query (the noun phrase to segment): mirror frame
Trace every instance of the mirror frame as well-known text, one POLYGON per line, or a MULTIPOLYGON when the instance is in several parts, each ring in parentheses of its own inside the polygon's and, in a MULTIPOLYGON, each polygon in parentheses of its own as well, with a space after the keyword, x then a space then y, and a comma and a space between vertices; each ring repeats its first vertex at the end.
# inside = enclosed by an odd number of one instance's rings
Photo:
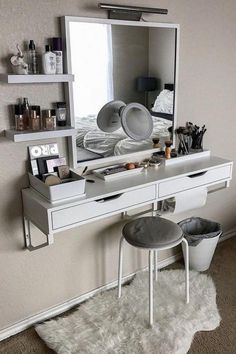
MULTIPOLYGON (((173 131, 175 131, 177 124, 177 109, 178 87, 179 59, 179 46, 180 28, 179 24, 166 23, 146 22, 107 19, 101 18, 95 18, 71 16, 65 16, 61 18, 61 28, 64 46, 64 72, 72 75, 71 60, 71 52, 69 36, 69 26, 70 22, 86 22, 93 23, 112 24, 124 26, 154 27, 176 29, 175 55, 174 84, 175 89, 174 102, 174 108, 173 131)), ((125 160, 130 157, 136 157, 141 155, 150 154, 160 149, 155 149, 155 148, 127 154, 115 156, 111 156, 99 159, 86 161, 79 163, 77 161, 76 134, 68 138, 69 162, 71 167, 76 168, 85 166, 100 165, 108 163, 117 163, 122 160, 125 160)), ((74 107, 73 96, 73 83, 69 82, 65 90, 66 101, 69 113, 68 123, 73 127, 75 127, 74 107)), ((175 147, 175 135, 173 135, 173 147, 175 147)))

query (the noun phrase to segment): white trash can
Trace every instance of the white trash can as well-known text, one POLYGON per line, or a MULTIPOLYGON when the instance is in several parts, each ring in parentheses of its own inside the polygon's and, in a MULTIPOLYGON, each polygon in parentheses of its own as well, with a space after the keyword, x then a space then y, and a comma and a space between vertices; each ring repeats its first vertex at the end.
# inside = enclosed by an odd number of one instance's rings
MULTIPOLYGON (((207 270, 210 266, 219 238, 222 232, 221 225, 215 222, 208 220, 196 217, 192 217, 184 220, 179 223, 179 225, 182 229, 185 237, 188 242, 189 246, 189 262, 190 268, 199 271, 203 271, 207 270)), ((183 247, 184 258, 185 256, 185 252, 183 247)))

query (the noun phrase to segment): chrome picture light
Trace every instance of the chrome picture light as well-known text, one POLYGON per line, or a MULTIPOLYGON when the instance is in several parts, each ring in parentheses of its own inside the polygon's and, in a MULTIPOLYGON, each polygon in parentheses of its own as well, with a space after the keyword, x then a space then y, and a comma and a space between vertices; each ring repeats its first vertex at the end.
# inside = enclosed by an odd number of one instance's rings
POLYGON ((109 4, 99 3, 99 8, 106 10, 108 10, 108 18, 111 19, 127 20, 140 21, 141 18, 143 13, 161 14, 166 15, 168 14, 168 9, 156 8, 143 7, 133 6, 119 5, 109 4))

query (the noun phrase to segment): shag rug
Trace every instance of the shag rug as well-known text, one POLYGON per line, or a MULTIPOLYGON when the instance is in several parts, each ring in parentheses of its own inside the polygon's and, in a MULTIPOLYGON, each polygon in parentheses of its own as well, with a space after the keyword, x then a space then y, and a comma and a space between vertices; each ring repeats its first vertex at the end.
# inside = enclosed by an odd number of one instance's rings
POLYGON ((209 276, 190 270, 190 304, 185 304, 185 283, 183 270, 165 270, 158 273, 158 282, 154 282, 154 325, 150 329, 148 325, 148 272, 140 272, 129 285, 123 286, 121 299, 117 300, 117 289, 102 292, 82 304, 72 313, 64 317, 59 317, 36 326, 36 331, 49 347, 59 354, 161 354, 184 354, 188 352, 194 335, 197 331, 207 331, 215 329, 220 324, 220 317, 216 303, 216 290, 212 280, 209 276))

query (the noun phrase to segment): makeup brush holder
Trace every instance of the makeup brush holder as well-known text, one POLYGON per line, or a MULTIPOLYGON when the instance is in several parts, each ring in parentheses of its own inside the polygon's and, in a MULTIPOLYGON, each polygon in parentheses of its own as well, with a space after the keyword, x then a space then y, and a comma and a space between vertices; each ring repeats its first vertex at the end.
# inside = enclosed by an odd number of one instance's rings
POLYGON ((202 152, 203 150, 203 148, 190 148, 189 152, 190 150, 190 154, 202 152))

